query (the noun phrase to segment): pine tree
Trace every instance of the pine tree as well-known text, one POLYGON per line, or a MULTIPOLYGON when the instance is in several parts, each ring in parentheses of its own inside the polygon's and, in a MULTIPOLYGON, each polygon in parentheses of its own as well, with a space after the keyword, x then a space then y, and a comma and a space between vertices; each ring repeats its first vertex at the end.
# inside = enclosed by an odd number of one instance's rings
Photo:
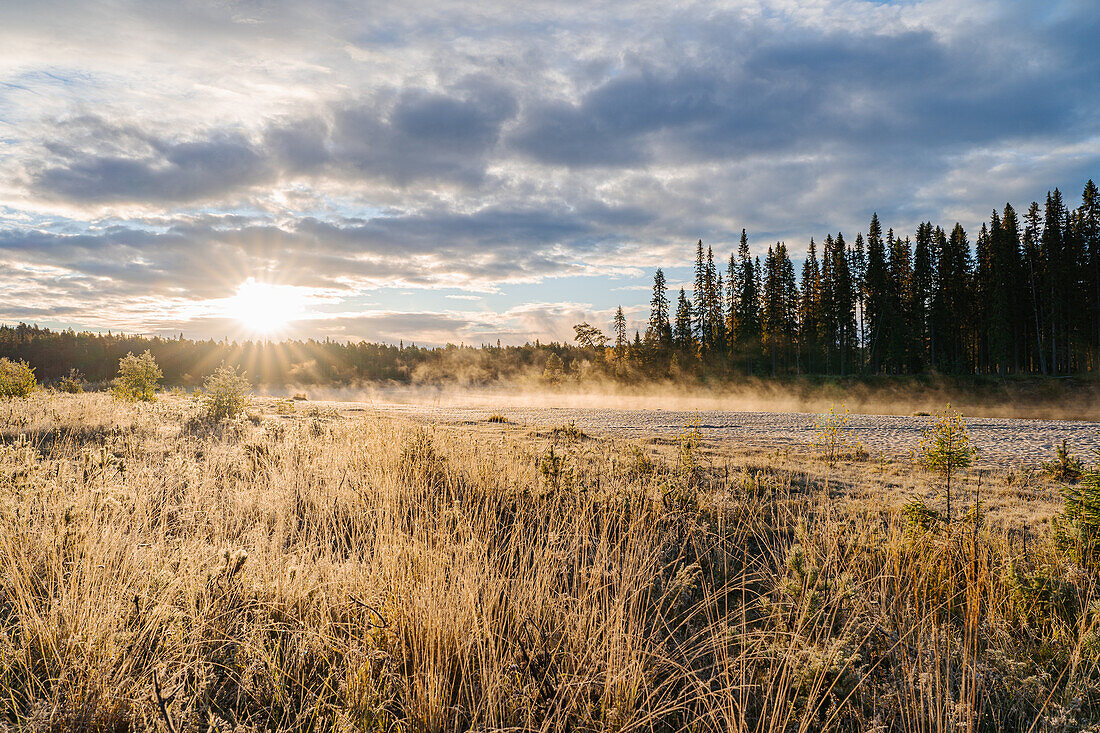
POLYGON ((935 265, 933 255, 933 227, 930 221, 918 225, 914 258, 914 271, 913 276, 914 288, 912 322, 914 347, 917 358, 916 370, 922 370, 931 364, 931 351, 929 322, 934 286, 935 265))
POLYGON ((1045 280, 1045 263, 1041 246, 1042 216, 1037 202, 1032 202, 1025 216, 1025 225, 1022 245, 1026 272, 1030 285, 1036 349, 1035 355, 1041 373, 1047 374, 1046 347, 1045 313, 1047 309, 1044 284, 1045 280))
POLYGON ((711 354, 721 355, 725 347, 723 294, 722 279, 716 268, 712 251, 709 246, 707 250, 706 283, 708 297, 707 336, 708 349, 711 354))
POLYGON ((798 292, 794 277, 794 271, 784 243, 778 243, 773 250, 770 246, 764 264, 762 323, 763 341, 770 355, 773 377, 776 373, 780 362, 785 367, 787 363, 786 352, 795 337, 797 325, 798 292))
POLYGON ((888 326, 885 313, 888 294, 888 275, 886 259, 886 248, 882 236, 882 229, 876 212, 871 218, 867 241, 867 259, 863 298, 866 309, 866 325, 868 333, 868 369, 873 373, 879 373, 881 369, 883 350, 881 343, 886 335, 888 326))
POLYGON ((731 254, 727 265, 726 282, 725 280, 726 293, 725 304, 726 308, 725 321, 726 340, 731 350, 736 341, 738 329, 738 313, 741 288, 741 270, 735 255, 731 254))
POLYGON ((755 266, 748 247, 746 232, 743 228, 738 251, 738 256, 740 275, 739 280, 741 288, 738 298, 737 315, 738 330, 737 335, 737 343, 748 364, 748 371, 750 371, 754 352, 760 339, 759 294, 759 259, 755 266))
POLYGON ((777 368, 777 356, 780 346, 783 332, 782 295, 779 283, 779 272, 773 247, 769 247, 764 261, 763 276, 763 306, 761 315, 762 337, 762 343, 770 356, 772 376, 775 376, 777 368))
POLYGON ((855 291, 849 263, 849 253, 842 233, 838 233, 834 245, 833 260, 835 321, 840 373, 844 377, 851 368, 851 362, 856 340, 855 327, 855 291))
POLYGON ((616 310, 613 322, 613 331, 615 339, 615 355, 617 367, 621 373, 627 344, 626 320, 621 305, 616 310))
POLYGON ((1021 233, 1019 220, 1011 204, 1006 204, 1000 220, 1001 228, 1001 242, 998 250, 1005 263, 1003 282, 998 286, 1007 291, 1007 296, 998 295, 998 297, 1008 297, 1010 325, 1009 330, 1012 349, 1012 359, 1013 369, 1018 372, 1023 369, 1030 341, 1030 311, 1031 301, 1028 295, 1027 280, 1021 248, 1021 233))
POLYGON ((858 343, 858 347, 862 350, 866 345, 866 323, 865 319, 866 311, 865 292, 867 265, 866 249, 862 233, 857 233, 852 253, 851 262, 852 274, 856 296, 858 343))
POLYGON ((802 269, 801 286, 801 295, 799 303, 799 352, 805 355, 806 372, 814 372, 818 359, 818 355, 821 324, 821 273, 816 253, 816 246, 812 237, 802 269))
POLYGON ((890 370, 895 373, 903 373, 910 368, 913 349, 912 313, 915 289, 913 279, 911 252, 911 244, 908 238, 895 237, 892 228, 887 236, 888 254, 887 270, 888 280, 886 307, 884 315, 888 326, 884 339, 886 352, 885 357, 890 370))
POLYGON ((711 311, 709 296, 710 287, 708 281, 710 268, 708 267, 701 240, 697 242, 692 304, 693 308, 694 322, 693 326, 695 339, 698 343, 701 354, 705 355, 709 349, 709 318, 711 311))
POLYGON ((647 334, 647 340, 651 340, 661 349, 666 348, 671 345, 672 336, 669 318, 669 303, 667 295, 667 286, 665 276, 661 268, 657 268, 654 276, 653 293, 650 301, 651 311, 647 334))
POLYGON ((675 347, 684 355, 692 354, 694 343, 692 332, 693 319, 692 314, 692 304, 686 297, 684 289, 680 288, 675 319, 673 338, 675 347))
POLYGON ((961 225, 956 223, 951 235, 943 244, 942 250, 937 257, 936 291, 933 300, 933 316, 938 344, 937 359, 941 370, 952 373, 964 373, 970 369, 971 355, 967 340, 967 333, 971 323, 971 256, 966 234, 961 225))
POLYGON ((1063 360, 1059 347, 1065 348, 1065 283, 1068 269, 1065 261, 1064 242, 1064 226, 1065 212, 1060 192, 1057 188, 1053 192, 1047 194, 1040 245, 1040 256, 1045 265, 1045 291, 1048 306, 1049 362, 1052 374, 1059 374, 1063 369, 1063 360))
POLYGON ((1094 371, 1100 368, 1100 191, 1091 178, 1086 184, 1082 195, 1081 224, 1085 256, 1084 261, 1086 288, 1089 299, 1087 310, 1092 322, 1089 331, 1092 352, 1091 367, 1094 371))

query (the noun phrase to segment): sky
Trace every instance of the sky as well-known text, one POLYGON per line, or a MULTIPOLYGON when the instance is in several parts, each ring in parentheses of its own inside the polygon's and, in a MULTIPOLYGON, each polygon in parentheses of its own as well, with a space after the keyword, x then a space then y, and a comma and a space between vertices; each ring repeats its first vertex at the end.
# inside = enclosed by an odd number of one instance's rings
POLYGON ((923 220, 975 230, 995 207, 1025 207, 1057 185, 1075 206, 1086 179, 1100 175, 1100 13, 1095 0, 768 0, 624 2, 423 2, 108 0, 0 0, 0 323, 206 338, 304 337, 432 344, 567 340, 584 319, 606 329, 620 303, 632 328, 644 328, 654 267, 662 266, 673 288, 687 283, 698 239, 726 261, 745 227, 755 255, 781 240, 799 260, 811 238, 842 231, 850 241, 877 210, 885 226, 910 235, 923 220))

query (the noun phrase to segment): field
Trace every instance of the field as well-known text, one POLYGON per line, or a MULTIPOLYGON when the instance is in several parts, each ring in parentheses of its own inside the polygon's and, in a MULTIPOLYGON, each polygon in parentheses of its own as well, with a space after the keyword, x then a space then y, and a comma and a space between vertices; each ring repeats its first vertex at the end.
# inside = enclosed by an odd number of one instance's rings
POLYGON ((1066 517, 1058 481, 1007 456, 954 476, 949 517, 943 479, 900 451, 836 443, 834 451, 791 440, 785 445, 732 440, 710 429, 624 432, 585 424, 471 412, 442 419, 427 413, 263 399, 246 414, 217 424, 201 418, 199 402, 181 394, 134 406, 101 394, 41 394, 0 404, 0 722, 12 730, 345 730, 398 731, 579 730, 861 730, 1074 730, 1100 721, 1100 608, 1087 517, 1066 517))

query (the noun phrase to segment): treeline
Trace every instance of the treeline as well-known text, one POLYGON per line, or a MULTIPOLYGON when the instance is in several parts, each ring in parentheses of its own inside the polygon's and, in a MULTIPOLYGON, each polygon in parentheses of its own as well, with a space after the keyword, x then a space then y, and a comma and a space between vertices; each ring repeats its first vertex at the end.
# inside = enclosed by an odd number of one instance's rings
POLYGON ((543 344, 539 341, 521 346, 484 345, 477 347, 455 345, 433 348, 401 343, 394 345, 380 343, 292 340, 274 343, 250 341, 240 342, 133 336, 123 334, 59 331, 21 323, 15 326, 0 326, 0 357, 25 361, 35 368, 36 378, 45 384, 56 383, 76 369, 78 378, 92 384, 107 384, 118 372, 120 359, 128 353, 139 354, 149 349, 163 373, 166 385, 197 386, 222 363, 241 368, 255 384, 278 385, 341 385, 368 381, 421 382, 428 383, 461 380, 475 382, 504 381, 542 372, 550 353, 570 364, 583 364, 589 355, 583 348, 569 344, 543 344))
POLYGON ((1044 207, 1033 202, 1021 219, 1010 204, 981 226, 973 246, 960 223, 948 231, 927 221, 918 227, 913 238, 884 229, 875 214, 867 230, 848 242, 842 233, 827 236, 820 245, 812 239, 798 279, 784 242, 771 246, 763 260, 751 257, 745 232, 722 274, 711 249, 698 242, 691 297, 681 288, 673 305, 662 269, 655 273, 648 328, 629 341, 620 307, 609 340, 587 323, 576 326, 579 341, 595 349, 610 346, 607 361, 618 371, 658 374, 687 370, 709 374, 875 374, 1069 374, 1097 371, 1100 354, 1100 196, 1092 180, 1085 185, 1081 206, 1069 209, 1057 189, 1047 195, 1044 207))

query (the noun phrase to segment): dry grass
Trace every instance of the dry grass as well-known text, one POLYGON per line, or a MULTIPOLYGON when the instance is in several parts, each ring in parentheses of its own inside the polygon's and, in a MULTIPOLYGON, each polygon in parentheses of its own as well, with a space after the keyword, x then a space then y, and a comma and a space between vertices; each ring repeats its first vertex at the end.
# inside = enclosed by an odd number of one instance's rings
POLYGON ((1098 718, 1100 642, 1096 632, 1095 570, 1069 562, 1039 521, 1057 509, 1049 483, 1020 484, 1019 473, 984 477, 985 522, 958 520, 949 533, 912 530, 900 510, 910 492, 936 498, 930 478, 910 465, 873 459, 831 467, 797 452, 736 451, 687 439, 674 445, 635 445, 593 437, 543 436, 501 424, 446 428, 375 417, 349 419, 319 408, 210 424, 193 419, 202 406, 186 397, 163 398, 153 405, 124 405, 95 394, 42 396, 0 403, 0 723, 20 729, 302 730, 453 731, 480 730, 1068 730, 1098 718))

